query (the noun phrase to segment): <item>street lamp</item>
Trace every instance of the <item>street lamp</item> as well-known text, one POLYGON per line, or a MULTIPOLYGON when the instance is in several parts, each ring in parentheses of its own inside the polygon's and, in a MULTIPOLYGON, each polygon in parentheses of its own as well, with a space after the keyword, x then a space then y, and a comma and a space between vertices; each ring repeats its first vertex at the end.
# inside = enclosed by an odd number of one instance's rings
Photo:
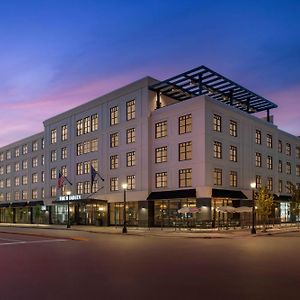
POLYGON ((127 183, 123 183, 125 184, 122 184, 122 186, 124 193, 123 204, 124 202, 123 217, 123 228, 122 233, 124 233, 122 234, 127 233, 126 220, 126 191, 128 186, 127 183))
POLYGON ((252 225, 251 234, 256 234, 255 221, 255 195, 254 191, 256 187, 256 183, 254 182, 253 181, 250 185, 252 190, 252 225))
POLYGON ((67 191, 66 193, 68 198, 67 207, 67 228, 71 228, 70 221, 70 199, 71 191, 67 191))

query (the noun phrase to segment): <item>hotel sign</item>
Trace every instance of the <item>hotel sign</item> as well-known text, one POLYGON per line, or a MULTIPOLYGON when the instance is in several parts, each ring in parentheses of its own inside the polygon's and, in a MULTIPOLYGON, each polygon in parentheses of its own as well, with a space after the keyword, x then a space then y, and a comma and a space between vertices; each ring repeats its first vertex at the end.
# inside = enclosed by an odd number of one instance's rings
POLYGON ((68 195, 70 196, 66 195, 68 196, 60 196, 58 200, 61 201, 69 201, 67 200, 72 201, 77 200, 81 200, 81 195, 68 195))

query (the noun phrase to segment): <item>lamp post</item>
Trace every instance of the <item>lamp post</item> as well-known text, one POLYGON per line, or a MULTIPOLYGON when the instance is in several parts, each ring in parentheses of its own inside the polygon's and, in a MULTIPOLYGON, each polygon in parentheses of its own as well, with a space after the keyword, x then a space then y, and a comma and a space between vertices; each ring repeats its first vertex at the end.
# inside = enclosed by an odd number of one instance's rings
POLYGON ((256 187, 256 183, 254 182, 253 181, 250 185, 252 190, 252 225, 251 234, 256 234, 255 221, 255 194, 254 192, 256 187))
POLYGON ((70 199, 71 191, 67 191, 67 193, 66 193, 68 198, 67 207, 67 228, 71 228, 70 221, 70 199))
POLYGON ((126 197, 127 185, 128 187, 127 183, 123 183, 125 184, 122 184, 122 187, 124 192, 123 205, 124 205, 123 212, 123 227, 122 234, 127 233, 126 218, 126 197))

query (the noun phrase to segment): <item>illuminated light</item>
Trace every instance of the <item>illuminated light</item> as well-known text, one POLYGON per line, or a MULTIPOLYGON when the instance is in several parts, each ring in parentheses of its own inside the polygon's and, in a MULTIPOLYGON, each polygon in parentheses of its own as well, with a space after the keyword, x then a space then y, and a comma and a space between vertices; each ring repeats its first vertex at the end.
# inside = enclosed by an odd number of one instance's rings
POLYGON ((256 184, 257 183, 253 182, 251 184, 250 182, 250 186, 252 189, 256 188, 256 184))
POLYGON ((105 210, 104 207, 99 207, 98 211, 99 210, 100 211, 104 211, 105 210))
POLYGON ((127 183, 123 183, 122 186, 123 189, 127 189, 128 185, 127 183))

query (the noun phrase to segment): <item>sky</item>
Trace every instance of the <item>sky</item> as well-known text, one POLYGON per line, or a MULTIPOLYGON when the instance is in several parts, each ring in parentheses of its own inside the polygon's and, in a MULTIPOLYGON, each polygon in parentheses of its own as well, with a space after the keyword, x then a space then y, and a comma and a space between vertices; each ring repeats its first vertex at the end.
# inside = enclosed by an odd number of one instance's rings
POLYGON ((275 0, 237 0, 202 0, 187 0, 183 1, 167 0, 135 1, 57 0, 0 0, 0 147, 44 130, 42 121, 146 76, 151 76, 159 80, 163 80, 201 65, 208 67, 277 104, 278 108, 271 111, 279 128, 295 135, 300 135, 300 0, 279 1, 275 0))

